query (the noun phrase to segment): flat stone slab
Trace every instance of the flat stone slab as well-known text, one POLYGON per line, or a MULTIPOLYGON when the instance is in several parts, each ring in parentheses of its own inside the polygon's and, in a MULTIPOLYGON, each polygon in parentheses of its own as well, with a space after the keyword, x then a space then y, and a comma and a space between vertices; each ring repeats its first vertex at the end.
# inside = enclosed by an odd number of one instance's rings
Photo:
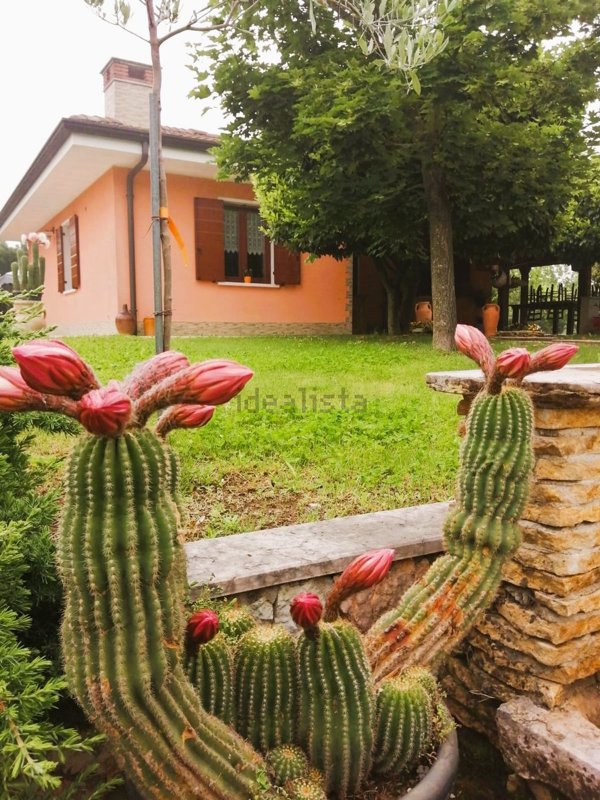
POLYGON ((550 711, 536 705, 528 698, 522 697, 510 701, 500 706, 496 716, 501 750, 505 758, 515 772, 525 779, 542 781, 554 787, 573 800, 600 800, 600 730, 577 711, 555 709, 550 711))
POLYGON ((542 548, 551 551, 556 551, 572 549, 588 549, 600 547, 600 522, 592 523, 584 522, 564 527, 558 527, 522 518, 519 523, 523 536, 524 543, 542 548))
POLYGON ((524 566, 515 560, 505 563, 502 573, 504 580, 515 585, 539 590, 562 597, 568 597, 600 582, 600 569, 594 569, 580 574, 561 576, 557 576, 549 572, 528 566, 524 566))
POLYGON ((596 611, 600 608, 600 581, 589 586, 577 593, 567 597, 560 597, 544 591, 538 590, 534 591, 534 595, 537 601, 562 616, 569 617, 581 613, 588 613, 596 611))
POLYGON ((395 549, 395 559, 400 560, 442 552, 442 528, 450 503, 444 502, 320 521, 185 543, 189 584, 210 585, 217 594, 229 595, 312 578, 340 573, 352 559, 368 550, 386 547, 395 549))
POLYGON ((543 434, 533 435, 533 445, 536 456, 565 456, 589 453, 600 452, 600 430, 596 428, 575 428, 568 430, 561 430, 547 431, 543 434))
POLYGON ((587 634, 600 631, 600 608, 586 613, 580 613, 567 617, 561 616, 544 606, 537 604, 533 606, 524 607, 509 597, 505 596, 497 600, 494 607, 497 612, 517 629, 530 636, 547 640, 554 644, 558 645, 587 634))
POLYGON ((575 550, 567 549, 563 551, 551 550, 524 543, 518 550, 515 555, 516 560, 525 567, 531 567, 551 573, 555 576, 576 576, 593 570, 600 569, 600 547, 595 547, 575 550))
MULTIPOLYGON (((594 412, 595 422, 589 423, 583 427, 598 426, 600 423, 600 364, 578 364, 555 371, 538 373, 527 377, 523 382, 524 387, 528 389, 531 394, 534 404, 544 407, 562 407, 573 409, 579 406, 595 406, 594 412)), ((477 393, 483 387, 483 373, 479 370, 467 370, 463 371, 427 373, 426 383, 434 390, 470 396, 477 393)), ((546 426, 540 425, 540 420, 536 418, 536 427, 555 427, 554 425, 546 426)), ((569 425, 566 427, 580 427, 577 425, 569 425)))

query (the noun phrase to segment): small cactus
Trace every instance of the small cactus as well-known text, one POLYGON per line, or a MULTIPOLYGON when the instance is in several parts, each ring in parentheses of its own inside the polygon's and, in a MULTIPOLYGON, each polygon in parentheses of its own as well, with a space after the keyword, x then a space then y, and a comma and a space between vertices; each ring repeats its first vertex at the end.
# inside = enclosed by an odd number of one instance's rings
POLYGON ((306 777, 310 767, 308 759, 306 755, 302 749, 294 745, 286 744, 269 751, 266 755, 265 759, 272 778, 275 785, 282 786, 288 782, 302 777, 306 777))
POLYGON ((256 626, 256 621, 250 612, 244 607, 238 603, 229 607, 218 608, 218 613, 221 632, 230 643, 235 645, 245 633, 256 626))
POLYGON ((293 715, 295 708, 295 651, 293 637, 280 625, 260 625, 249 630, 240 640, 236 648, 235 667, 235 700, 238 732, 263 753, 284 744, 292 742, 294 737, 293 715))
POLYGON ((313 781, 308 778, 298 778, 285 784, 284 789, 289 800, 327 800, 327 796, 321 784, 318 782, 313 781))
POLYGON ((447 715, 436 680, 428 671, 415 667, 395 677, 386 679, 380 683, 377 695, 374 758, 374 771, 386 777, 393 777, 410 768, 426 753, 441 741, 440 736, 445 738, 449 732, 447 715))

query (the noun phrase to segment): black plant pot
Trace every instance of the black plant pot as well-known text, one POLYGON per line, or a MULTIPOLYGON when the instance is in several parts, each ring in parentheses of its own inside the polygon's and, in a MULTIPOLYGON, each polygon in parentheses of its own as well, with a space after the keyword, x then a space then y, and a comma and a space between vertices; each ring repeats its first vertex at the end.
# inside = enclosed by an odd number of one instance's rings
POLYGON ((455 782, 458 768, 459 759, 458 740, 456 730, 453 730, 441 746, 435 761, 430 769, 422 779, 407 793, 401 796, 398 800, 448 800, 455 782))

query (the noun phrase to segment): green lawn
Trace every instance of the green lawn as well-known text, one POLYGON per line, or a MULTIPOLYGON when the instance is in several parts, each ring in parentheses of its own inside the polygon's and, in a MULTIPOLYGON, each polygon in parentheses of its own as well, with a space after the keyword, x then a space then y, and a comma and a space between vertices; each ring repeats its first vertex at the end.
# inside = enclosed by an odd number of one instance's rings
MULTIPOLYGON (((423 375, 429 371, 470 368, 470 361, 458 354, 448 355, 432 351, 429 338, 245 338, 181 338, 172 343, 192 360, 219 357, 233 358, 252 367, 256 375, 239 398, 218 409, 208 427, 196 432, 178 431, 169 438, 182 456, 183 490, 190 513, 189 536, 216 535, 442 500, 452 495, 458 451, 456 397, 436 393, 426 388, 423 375)), ((95 368, 100 379, 122 378, 136 362, 152 354, 149 338, 115 337, 76 337, 68 340, 95 368)), ((66 440, 44 436, 39 445, 42 452, 65 453, 66 440)), ((600 362, 600 342, 583 346, 576 360, 600 362)))

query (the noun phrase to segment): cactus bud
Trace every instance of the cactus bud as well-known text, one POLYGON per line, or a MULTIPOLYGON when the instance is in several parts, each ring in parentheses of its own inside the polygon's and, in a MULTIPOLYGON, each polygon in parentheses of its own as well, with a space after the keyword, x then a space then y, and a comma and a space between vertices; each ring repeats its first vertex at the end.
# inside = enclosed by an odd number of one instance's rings
POLYGON ((526 375, 529 370, 531 358, 527 350, 524 348, 515 347, 506 350, 499 354, 496 360, 496 370, 501 376, 519 379, 526 375))
POLYGON ((10 367, 0 367, 0 411, 5 412, 21 411, 35 409, 39 407, 44 402, 42 396, 31 388, 24 380, 18 369, 10 367))
POLYGON ((158 436, 164 437, 169 432, 174 429, 181 428, 197 428, 206 425, 211 419, 215 411, 215 407, 210 405, 193 405, 180 404, 169 407, 167 410, 160 418, 155 429, 158 436))
POLYGON ((184 403, 188 404, 217 405, 226 403, 239 393, 254 374, 250 369, 233 361, 213 359, 194 364, 161 381, 151 389, 140 397, 136 407, 136 415, 142 425, 152 412, 170 405, 184 403))
POLYGON ((317 625, 322 616, 323 608, 320 598, 316 594, 308 592, 304 592, 295 596, 292 600, 290 606, 290 613, 292 618, 296 625, 303 628, 307 632, 314 629, 317 625))
POLYGON ((213 610, 207 609, 202 609, 193 613, 189 619, 186 628, 186 647, 189 652, 196 652, 198 648, 201 644, 205 644, 215 637, 219 628, 219 622, 217 614, 213 610))
POLYGON ((546 347, 531 356, 531 360, 527 372, 529 374, 539 371, 547 371, 560 369, 566 365, 579 348, 573 344, 558 342, 546 347))
POLYGON ((131 417, 132 408, 130 399, 120 388, 116 381, 111 381, 107 386, 90 392, 82 397, 79 403, 79 418, 82 425, 90 432, 98 436, 115 437, 120 435, 124 430, 131 417))
POLYGON ((124 391, 134 400, 138 399, 142 394, 150 389, 158 382, 189 366, 189 361, 184 354, 174 351, 165 351, 138 365, 123 382, 124 391))
POLYGON ((24 380, 33 390, 53 395, 64 395, 78 399, 90 390, 98 388, 98 383, 91 369, 72 348, 59 341, 34 340, 13 348, 13 356, 18 363, 24 380))
POLYGON ((459 351, 471 358, 480 366, 486 376, 490 376, 494 368, 494 357, 492 349, 485 335, 475 327, 462 324, 456 326, 455 335, 455 342, 459 351))
POLYGON ((337 618, 340 604, 343 600, 352 595, 367 588, 371 587, 381 581, 389 571, 393 560, 394 550, 386 548, 368 552, 354 559, 336 580, 326 600, 324 621, 332 621, 337 618))

